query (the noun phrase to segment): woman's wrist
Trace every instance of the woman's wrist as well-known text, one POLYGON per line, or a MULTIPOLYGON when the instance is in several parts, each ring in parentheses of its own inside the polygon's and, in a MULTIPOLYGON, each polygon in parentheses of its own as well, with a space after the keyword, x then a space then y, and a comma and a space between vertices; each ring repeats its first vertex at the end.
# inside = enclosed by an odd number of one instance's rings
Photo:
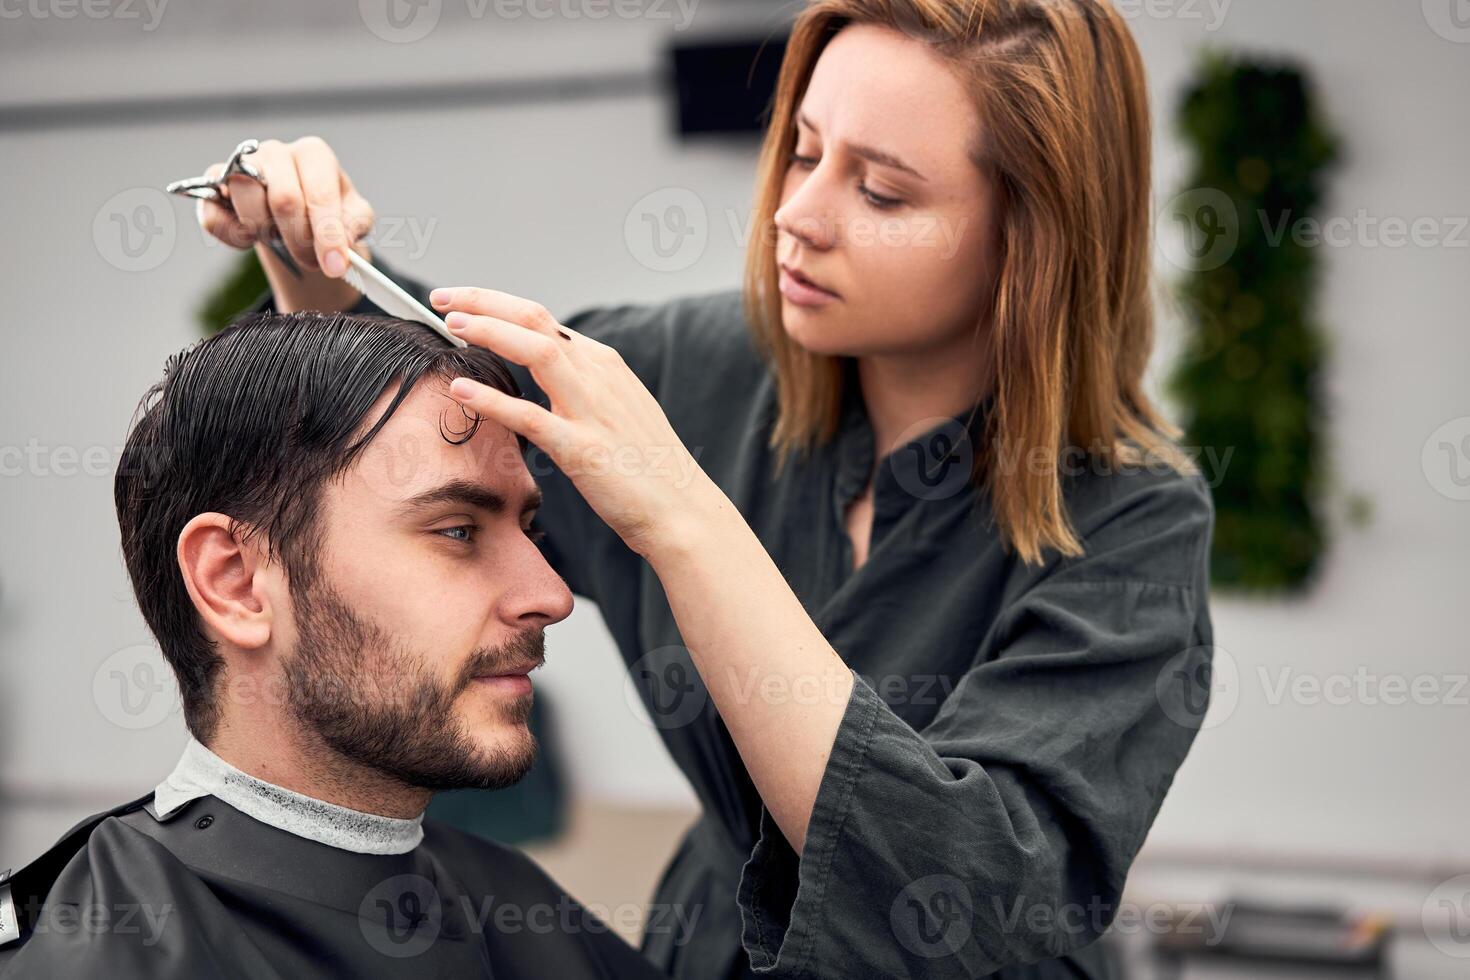
POLYGON ((655 521, 632 547, 658 572, 674 571, 688 562, 720 554, 738 541, 740 535, 753 535, 738 510, 719 487, 700 469, 694 482, 666 512, 655 521))
MULTIPOLYGON (((254 248, 272 291, 277 311, 283 313, 292 313, 307 310, 338 312, 353 308, 361 298, 359 293, 343 279, 332 278, 316 267, 303 269, 299 279, 290 272, 267 244, 257 242, 254 248)), ((371 261, 371 254, 366 242, 359 241, 353 245, 354 250, 371 261)))

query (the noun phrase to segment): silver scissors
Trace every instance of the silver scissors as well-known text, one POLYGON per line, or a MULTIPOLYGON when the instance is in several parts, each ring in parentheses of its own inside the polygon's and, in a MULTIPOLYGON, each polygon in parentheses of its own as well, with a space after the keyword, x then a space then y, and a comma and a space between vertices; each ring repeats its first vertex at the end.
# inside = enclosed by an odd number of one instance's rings
MULTIPOLYGON (((259 141, 255 139, 246 139, 239 143, 230 156, 222 173, 217 177, 200 176, 173 181, 165 187, 166 192, 214 202, 234 213, 234 209, 226 190, 229 178, 234 175, 242 175, 256 181, 263 187, 267 185, 259 170, 242 157, 258 151, 259 141)), ((302 272, 279 237, 273 234, 265 241, 290 273, 299 280, 302 276, 302 272)))

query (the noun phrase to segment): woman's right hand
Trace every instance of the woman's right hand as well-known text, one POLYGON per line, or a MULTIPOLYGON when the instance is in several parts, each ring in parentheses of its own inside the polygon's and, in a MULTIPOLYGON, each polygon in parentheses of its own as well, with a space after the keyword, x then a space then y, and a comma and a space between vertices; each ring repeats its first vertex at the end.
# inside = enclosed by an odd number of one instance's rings
MULTIPOLYGON (((329 145, 318 136, 306 136, 287 144, 275 139, 262 141, 257 151, 244 158, 259 171, 266 185, 239 174, 230 176, 226 190, 235 211, 211 201, 199 201, 198 220, 205 232, 237 249, 256 246, 282 312, 298 309, 345 309, 355 304, 358 294, 339 279, 349 267, 345 250, 351 246, 365 257, 372 257, 362 240, 376 220, 371 205, 360 195, 329 145), (280 239, 302 272, 300 281, 291 276, 267 245, 274 236, 280 239)), ((225 162, 216 162, 205 171, 213 178, 224 172, 225 162)))

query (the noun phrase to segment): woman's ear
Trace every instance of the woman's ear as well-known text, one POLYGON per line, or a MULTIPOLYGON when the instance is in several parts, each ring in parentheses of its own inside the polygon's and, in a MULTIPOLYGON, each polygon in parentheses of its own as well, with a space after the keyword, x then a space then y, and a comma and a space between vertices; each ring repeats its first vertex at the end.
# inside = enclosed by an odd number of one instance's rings
POLYGON ((178 538, 177 559, 187 590, 200 617, 214 635, 241 649, 259 649, 270 641, 273 622, 271 597, 266 584, 257 573, 262 570, 263 556, 255 541, 245 541, 243 533, 232 530, 233 521, 226 515, 211 512, 197 515, 185 525, 178 538))

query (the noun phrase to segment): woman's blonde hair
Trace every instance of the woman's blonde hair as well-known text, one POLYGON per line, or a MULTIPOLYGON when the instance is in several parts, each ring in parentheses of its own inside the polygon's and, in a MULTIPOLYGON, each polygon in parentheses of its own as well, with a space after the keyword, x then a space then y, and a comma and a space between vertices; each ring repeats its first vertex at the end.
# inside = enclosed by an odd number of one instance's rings
POLYGON ((1150 287, 1150 124, 1144 72, 1134 40, 1117 11, 1099 0, 812 0, 797 19, 787 46, 758 167, 754 222, 743 287, 753 333, 776 375, 780 411, 770 440, 782 457, 828 440, 838 427, 844 359, 811 353, 787 337, 781 322, 774 221, 796 135, 793 121, 817 60, 830 38, 846 24, 875 24, 901 31, 950 60, 973 94, 984 137, 971 156, 993 179, 998 198, 998 275, 982 342, 989 343, 994 395, 983 446, 976 446, 974 480, 988 491, 992 510, 1006 540, 1026 562, 1040 563, 1044 547, 1072 556, 1083 553, 1061 496, 1064 458, 1075 452, 1108 465, 1136 465, 1158 459, 1179 472, 1193 472, 1193 463, 1172 441, 1180 434, 1153 406, 1141 387, 1154 335, 1150 287))

